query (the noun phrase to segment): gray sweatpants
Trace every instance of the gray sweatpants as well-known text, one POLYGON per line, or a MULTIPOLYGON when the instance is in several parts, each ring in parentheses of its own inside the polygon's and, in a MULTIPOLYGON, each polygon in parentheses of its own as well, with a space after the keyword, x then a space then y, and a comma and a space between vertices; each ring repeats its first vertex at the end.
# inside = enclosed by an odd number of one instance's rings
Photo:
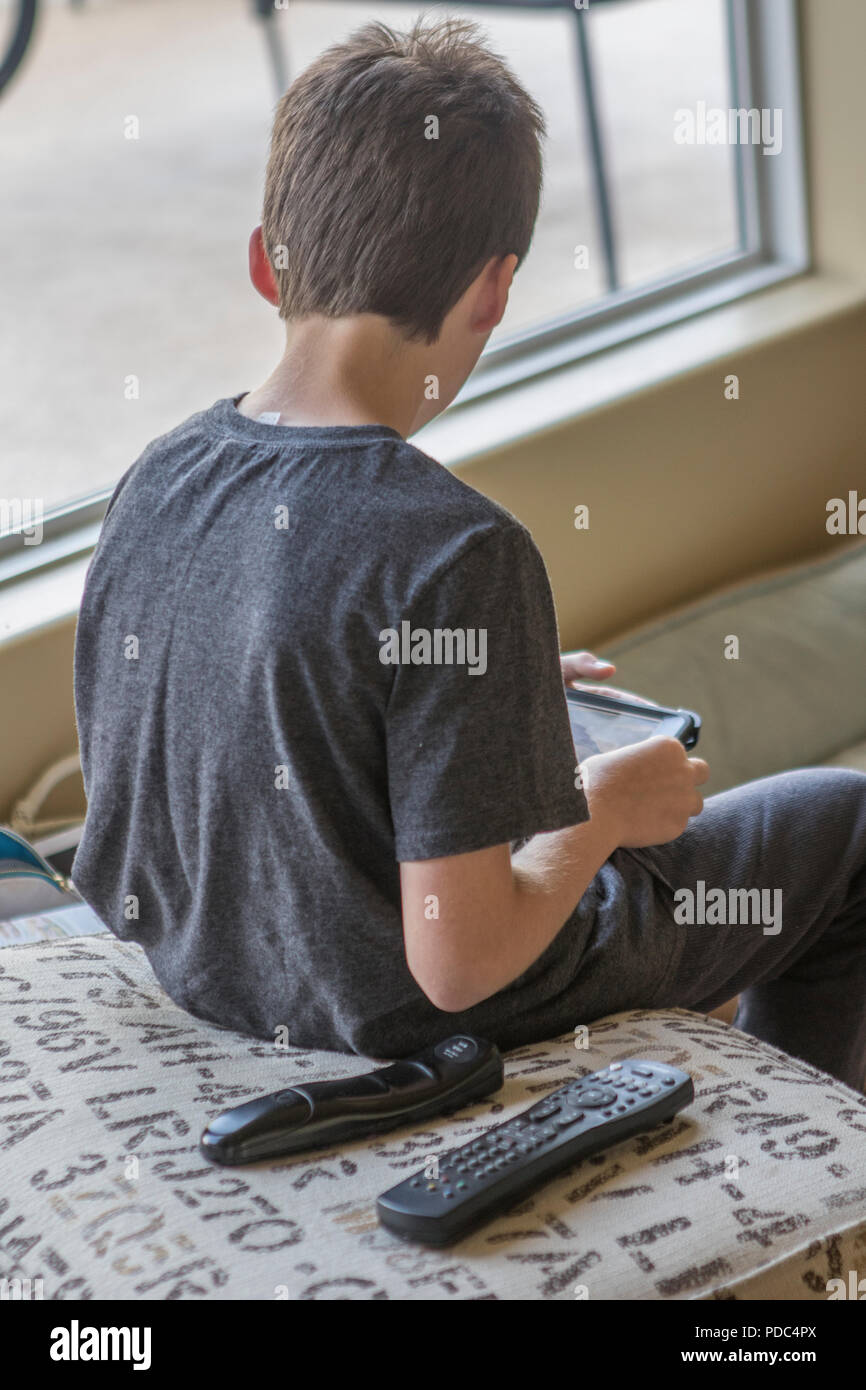
POLYGON ((703 811, 674 843, 640 851, 638 856, 674 896, 677 941, 652 1007, 679 1006, 706 1012, 739 994, 736 1026, 861 1089, 866 1071, 866 775, 840 769, 811 768, 764 778, 708 798, 703 811), (761 890, 747 899, 742 890, 761 890))
POLYGON ((441 1039, 445 1032, 472 1031, 507 1050, 558 1036, 616 1012, 678 1006, 706 1013, 739 994, 737 1026, 861 1090, 866 1072, 866 775, 852 771, 814 768, 767 777, 710 797, 682 835, 668 845, 638 850, 619 849, 606 861, 549 947, 517 981, 463 1014, 442 1014, 422 997, 387 1020, 394 1040, 389 1056, 404 1056, 441 1039))

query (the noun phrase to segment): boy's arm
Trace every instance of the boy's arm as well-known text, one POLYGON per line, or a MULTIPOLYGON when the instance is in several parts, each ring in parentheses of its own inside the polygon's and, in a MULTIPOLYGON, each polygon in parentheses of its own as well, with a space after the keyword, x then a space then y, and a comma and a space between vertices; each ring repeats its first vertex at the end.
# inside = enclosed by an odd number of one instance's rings
POLYGON ((400 865, 405 949, 410 972, 434 1006, 446 1012, 464 1012, 513 982, 543 953, 577 905, 596 873, 616 848, 664 843, 677 837, 703 806, 698 787, 710 773, 703 759, 689 759, 677 740, 659 737, 586 760, 582 765, 591 820, 536 837, 513 857, 508 844, 435 859, 407 862, 400 865))
POLYGON ((616 846, 596 821, 537 836, 513 858, 508 843, 478 851, 438 859, 400 864, 405 950, 410 972, 435 1007, 446 1012, 463 1012, 515 980, 542 954, 578 903, 587 886, 616 846), (433 901, 439 917, 424 916, 433 901))

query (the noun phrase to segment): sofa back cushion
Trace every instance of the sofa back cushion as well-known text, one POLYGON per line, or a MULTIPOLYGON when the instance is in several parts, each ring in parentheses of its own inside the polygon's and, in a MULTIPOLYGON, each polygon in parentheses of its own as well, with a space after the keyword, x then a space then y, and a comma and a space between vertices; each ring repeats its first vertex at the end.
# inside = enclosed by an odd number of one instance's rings
POLYGON ((708 760, 712 771, 711 792, 789 768, 820 763, 866 736, 866 545, 859 541, 834 555, 770 573, 717 593, 597 646, 597 651, 617 663, 616 683, 661 703, 694 708, 705 721, 698 752, 708 760), (725 656, 735 645, 739 655, 725 656))

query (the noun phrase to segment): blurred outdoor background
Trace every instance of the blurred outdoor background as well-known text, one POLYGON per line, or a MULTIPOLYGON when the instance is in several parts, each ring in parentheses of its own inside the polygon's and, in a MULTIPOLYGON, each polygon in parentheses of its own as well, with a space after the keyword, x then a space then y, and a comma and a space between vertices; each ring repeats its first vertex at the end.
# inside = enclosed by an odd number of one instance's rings
MULTIPOLYGON (((0 382, 0 495, 41 497, 46 510, 113 486, 148 441, 219 397, 250 389, 267 375, 280 354, 284 332, 276 313, 256 295, 247 278, 247 239, 260 216, 263 177, 276 90, 263 29, 248 0, 59 0, 45 4, 25 63, 0 98, 0 281, 4 324, 0 382), (140 382, 140 398, 126 399, 125 381, 132 375, 140 382), (130 116, 138 121, 139 139, 127 139, 130 116)), ((730 105, 725 0, 622 0, 591 8, 591 40, 622 287, 628 290, 734 250, 740 238, 731 148, 677 145, 672 136, 677 108, 730 105)), ((606 292, 573 13, 511 7, 369 3, 358 0, 290 0, 273 23, 292 78, 321 50, 372 17, 402 29, 420 12, 464 13, 476 21, 544 108, 548 124, 545 196, 532 250, 516 280, 507 317, 492 341, 501 341, 600 300, 606 292), (575 247, 589 247, 589 267, 575 269, 575 247)), ((0 39, 14 12, 8 0, 0 5, 0 39)))

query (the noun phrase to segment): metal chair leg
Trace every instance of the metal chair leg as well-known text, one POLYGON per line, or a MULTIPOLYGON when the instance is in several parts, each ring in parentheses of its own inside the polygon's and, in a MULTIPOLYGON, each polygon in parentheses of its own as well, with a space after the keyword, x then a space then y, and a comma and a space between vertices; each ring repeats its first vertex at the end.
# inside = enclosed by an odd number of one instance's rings
POLYGON ((288 69, 281 36, 276 25, 277 11, 272 0, 252 0, 254 12, 262 23, 266 46, 272 67, 277 98, 281 97, 288 84, 288 69))

